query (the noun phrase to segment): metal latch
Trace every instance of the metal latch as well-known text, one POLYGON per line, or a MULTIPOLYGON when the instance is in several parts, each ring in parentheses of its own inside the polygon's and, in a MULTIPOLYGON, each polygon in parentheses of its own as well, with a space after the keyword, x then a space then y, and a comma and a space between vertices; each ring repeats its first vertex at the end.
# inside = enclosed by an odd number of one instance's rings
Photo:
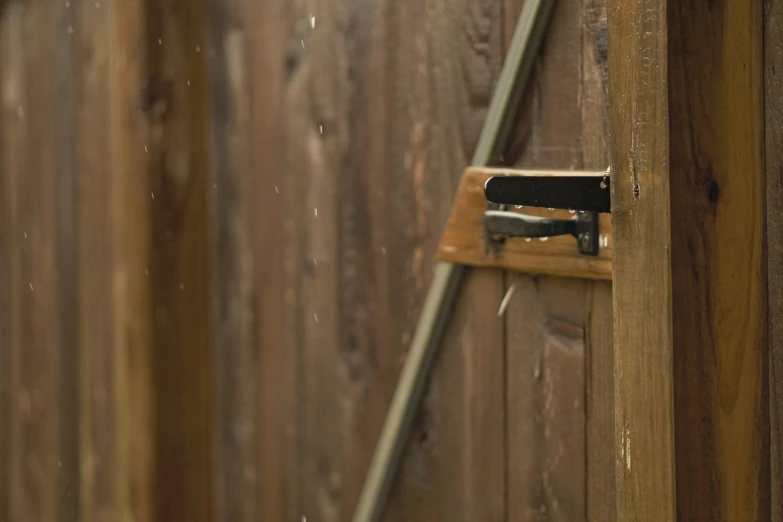
POLYGON ((563 235, 573 235, 577 240, 577 245, 580 252, 585 255, 598 255, 599 246, 598 239, 598 214, 594 212, 586 212, 578 211, 572 219, 559 219, 531 216, 504 210, 489 210, 484 213, 484 219, 487 235, 494 242, 504 242, 506 238, 511 237, 544 238, 563 235))
POLYGON ((509 237, 519 237, 538 238, 565 235, 572 235, 576 238, 579 251, 585 255, 598 255, 598 213, 611 213, 610 184, 609 169, 603 174, 592 172, 571 172, 558 175, 531 175, 530 170, 524 175, 495 176, 488 178, 484 188, 485 198, 495 207, 485 212, 484 219, 487 235, 492 242, 502 242, 509 237), (551 210, 564 209, 576 213, 572 219, 557 219, 526 215, 506 210, 506 205, 539 207, 551 210))

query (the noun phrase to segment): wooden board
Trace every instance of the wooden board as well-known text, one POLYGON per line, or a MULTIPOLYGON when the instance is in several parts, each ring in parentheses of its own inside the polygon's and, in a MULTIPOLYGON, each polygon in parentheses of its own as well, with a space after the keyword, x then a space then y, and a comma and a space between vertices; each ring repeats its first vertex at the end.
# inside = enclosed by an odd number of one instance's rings
MULTIPOLYGON (((484 213, 487 209, 487 202, 484 196, 484 185, 489 177, 509 175, 576 175, 576 171, 512 170, 497 168, 468 168, 463 173, 446 227, 437 250, 437 259, 470 266, 492 267, 534 274, 542 274, 586 278, 611 279, 611 216, 599 215, 599 256, 586 256, 580 253, 573 236, 550 237, 545 239, 510 238, 502 245, 493 244, 488 240, 484 223, 484 213)), ((511 212, 558 219, 571 219, 573 215, 561 210, 553 211, 531 207, 522 209, 507 209, 511 212)), ((602 175, 603 171, 590 174, 602 175)))
POLYGON ((149 219, 151 234, 149 273, 150 297, 154 313, 151 354, 155 436, 155 466, 154 491, 164 491, 165 495, 155 495, 155 516, 160 520, 215 521, 217 516, 215 485, 214 375, 212 284, 213 244, 210 227, 211 197, 214 187, 208 184, 209 168, 208 128, 211 117, 208 95, 205 52, 207 48, 205 10, 201 2, 188 2, 184 10, 178 1, 161 0, 147 5, 145 11, 147 77, 145 81, 148 109, 145 113, 149 127, 149 139, 145 152, 149 159, 149 219))
MULTIPOLYGON (((616 520, 616 488, 613 456, 615 451, 614 426, 614 383, 612 305, 612 286, 607 282, 595 281, 590 283, 588 293, 588 315, 585 326, 587 342, 586 393, 586 444, 587 520, 591 522, 611 522, 616 520)), ((608 164, 608 65, 606 0, 582 0, 582 77, 580 93, 582 112, 582 137, 583 169, 601 169, 608 164)))
POLYGON ((764 218, 762 4, 733 0, 717 8, 696 2, 681 4, 681 9, 669 10, 669 75, 671 206, 672 240, 671 251, 674 342, 674 390, 678 515, 680 519, 723 520, 769 520, 769 419, 767 389, 766 274, 764 218), (728 492, 724 503, 714 502, 721 491, 728 492), (701 417, 699 424, 685 421, 701 417), (721 26, 721 34, 711 28, 721 26))
MULTIPOLYGON (((610 462, 612 421, 611 390, 611 295, 608 283, 571 278, 530 276, 509 272, 506 276, 506 288, 511 294, 505 314, 507 337, 507 418, 509 520, 614 520, 614 476, 604 463, 610 462)), ((557 2, 527 101, 522 108, 516 143, 505 159, 519 168, 605 170, 601 147, 605 139, 602 111, 606 102, 601 87, 588 83, 601 65, 583 47, 585 7, 581 2, 557 2)), ((522 3, 509 2, 510 17, 522 3)))
POLYGON ((764 83, 765 151, 766 221, 768 316, 769 370, 770 385, 769 389, 770 419, 771 520, 783 520, 783 287, 780 280, 783 269, 783 174, 783 75, 783 55, 780 51, 783 40, 783 4, 778 0, 770 0, 765 7, 764 48, 764 83))
POLYGON ((766 370, 766 312, 762 143, 761 4, 730 0, 721 4, 685 2, 672 6, 657 0, 609 1, 611 120, 613 175, 615 350, 618 518, 624 520, 769 520, 768 425, 766 370))

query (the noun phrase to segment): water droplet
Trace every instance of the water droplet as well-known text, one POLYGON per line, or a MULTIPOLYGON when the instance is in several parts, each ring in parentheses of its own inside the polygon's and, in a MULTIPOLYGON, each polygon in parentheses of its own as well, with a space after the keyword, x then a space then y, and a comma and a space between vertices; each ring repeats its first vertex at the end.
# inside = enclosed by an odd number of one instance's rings
POLYGON ((30 282, 29 284, 31 291, 34 291, 34 288, 32 283, 30 282))
POLYGON ((525 206, 523 205, 514 205, 514 208, 519 209, 523 208, 525 206))
POLYGON ((71 2, 67 1, 65 3, 66 8, 69 8, 70 7, 70 3, 71 2))
POLYGON ((17 115, 19 119, 20 120, 24 120, 25 113, 24 112, 24 108, 20 105, 18 105, 16 111, 17 109, 17 115))
POLYGON ((155 198, 153 191, 152 193, 151 191, 151 196, 154 201, 155 198))
POLYGON ((159 45, 162 45, 162 39, 160 38, 158 39, 159 45))
POLYGON ((323 134, 323 125, 321 124, 319 124, 319 132, 322 136, 323 134))
POLYGON ((554 208, 549 208, 546 210, 553 211, 556 209, 554 208))
POLYGON ((190 80, 187 80, 187 85, 190 86, 191 84, 190 80))
POLYGON ((546 241, 550 238, 545 236, 544 236, 539 238, 542 242, 546 241))
POLYGON ((280 193, 279 190, 278 186, 276 184, 275 187, 275 191, 278 195, 280 193))
POLYGON ((24 238, 27 239, 28 237, 27 233, 25 231, 24 233, 24 238))
POLYGON ((316 208, 314 208, 314 217, 318 218, 318 209, 316 208))
POLYGON ((303 40, 299 40, 301 41, 302 48, 305 49, 305 45, 303 40))
POLYGON ((381 250, 382 254, 386 255, 387 253, 387 251, 384 245, 383 247, 382 245, 381 250))
POLYGON ((314 315, 315 322, 318 323, 319 323, 318 317, 317 314, 314 313, 313 315, 314 315))
POLYGON ((525 240, 525 242, 529 243, 533 240, 529 237, 526 237, 525 240))
POLYGON ((607 184, 602 180, 600 183, 600 187, 601 189, 605 189, 607 188, 607 184))
POLYGON ((69 25, 68 29, 68 33, 73 35, 74 31, 73 27, 69 25))
POLYGON ((574 210, 569 210, 567 211, 571 214, 575 214, 576 211, 574 210))
POLYGON ((314 14, 310 13, 309 16, 309 21, 311 29, 313 29, 315 28, 316 18, 314 14))
POLYGON ((148 277, 149 273, 148 269, 145 269, 145 275, 147 275, 148 277))
POLYGON ((201 52, 201 48, 200 45, 196 45, 195 47, 196 53, 201 52))
POLYGON ((318 267, 317 258, 314 257, 313 260, 314 266, 317 268, 318 267))
POLYGON ((95 6, 96 8, 100 8, 100 2, 95 2, 95 6))
POLYGON ((148 152, 148 148, 145 144, 144 146, 145 152, 148 152))

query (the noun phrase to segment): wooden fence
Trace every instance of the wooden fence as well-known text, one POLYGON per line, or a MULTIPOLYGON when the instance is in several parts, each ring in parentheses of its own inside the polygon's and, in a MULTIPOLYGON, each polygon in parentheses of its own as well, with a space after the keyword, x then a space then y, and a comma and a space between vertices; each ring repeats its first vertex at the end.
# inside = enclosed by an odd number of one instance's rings
MULTIPOLYGON (((457 184, 477 137, 522 0, 0 0, 0 471, 0 520, 55 522, 346 521, 354 506, 431 276, 434 254, 457 184)), ((609 283, 526 277, 477 269, 464 287, 385 516, 388 521, 614 520, 611 291, 609 283), (569 340, 561 351, 546 348, 539 332, 554 329, 569 340), (518 290, 502 318, 497 309, 509 286, 518 290)), ((555 168, 606 167, 606 28, 604 0, 559 0, 520 117, 516 143, 505 162, 555 168)))

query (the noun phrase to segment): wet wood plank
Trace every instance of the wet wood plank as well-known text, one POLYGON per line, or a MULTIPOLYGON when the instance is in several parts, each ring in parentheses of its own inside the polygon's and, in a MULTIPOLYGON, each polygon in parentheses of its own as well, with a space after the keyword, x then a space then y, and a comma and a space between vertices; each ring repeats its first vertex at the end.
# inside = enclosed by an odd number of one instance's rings
POLYGON ((780 48, 783 43, 783 4, 777 0, 765 4, 764 38, 764 86, 766 209, 767 268, 769 358, 769 373, 771 484, 771 520, 783 519, 783 287, 780 283, 780 275, 783 271, 783 190, 783 163, 781 159, 783 148, 783 55, 780 48))
MULTIPOLYGON (((389 251, 390 319, 389 338, 395 373, 399 370, 430 279, 436 248, 462 172, 475 145, 499 70, 503 51, 501 6, 495 2, 419 5, 414 2, 396 2, 389 27, 391 62, 387 77, 393 80, 392 102, 388 106, 392 142, 390 168, 390 219, 386 227, 390 236, 389 251), (402 217, 408 222, 401 228, 397 223, 402 217), (395 107, 408 107, 401 115, 395 107)), ((502 520, 505 514, 503 420, 503 355, 502 324, 493 305, 502 299, 502 275, 480 270, 469 273, 462 285, 427 394, 413 428, 409 445, 387 512, 387 520, 502 520)))
MULTIPOLYGON (((508 520, 584 520, 586 508, 586 345, 585 322, 588 315, 588 283, 580 279, 521 276, 510 272, 506 277, 507 292, 513 292, 505 314, 507 337, 507 440, 509 455, 508 482, 508 520)), ((536 69, 536 74, 521 110, 516 141, 506 160, 519 168, 581 170, 583 165, 582 132, 582 109, 580 105, 582 31, 580 2, 557 2, 536 69)), ((522 2, 509 2, 510 9, 518 9, 522 2)))
POLYGON ((210 232, 212 186, 208 185, 209 152, 207 137, 210 118, 205 52, 206 47, 205 8, 200 2, 177 2, 164 0, 147 5, 145 10, 147 75, 144 79, 148 105, 149 140, 144 151, 149 159, 149 218, 151 226, 149 277, 151 305, 154 311, 152 364, 155 413, 155 469, 154 490, 167 493, 155 496, 155 513, 159 520, 211 521, 216 519, 214 448, 213 368, 214 364, 212 316, 212 240, 210 232))
MULTIPOLYGON (((3 340, 3 348, 4 442, 5 505, 0 507, 8 519, 31 519, 54 522, 59 517, 60 485, 59 456, 62 412, 58 401, 59 375, 62 318, 58 311, 62 283, 57 271, 59 248, 57 238, 58 200, 57 157, 53 148, 59 130, 54 91, 57 74, 53 53, 62 35, 54 15, 44 3, 29 5, 16 3, 3 8, 3 147, 3 271, 9 274, 4 277, 3 340)), ((67 169, 61 180, 72 183, 72 171, 67 169)))

